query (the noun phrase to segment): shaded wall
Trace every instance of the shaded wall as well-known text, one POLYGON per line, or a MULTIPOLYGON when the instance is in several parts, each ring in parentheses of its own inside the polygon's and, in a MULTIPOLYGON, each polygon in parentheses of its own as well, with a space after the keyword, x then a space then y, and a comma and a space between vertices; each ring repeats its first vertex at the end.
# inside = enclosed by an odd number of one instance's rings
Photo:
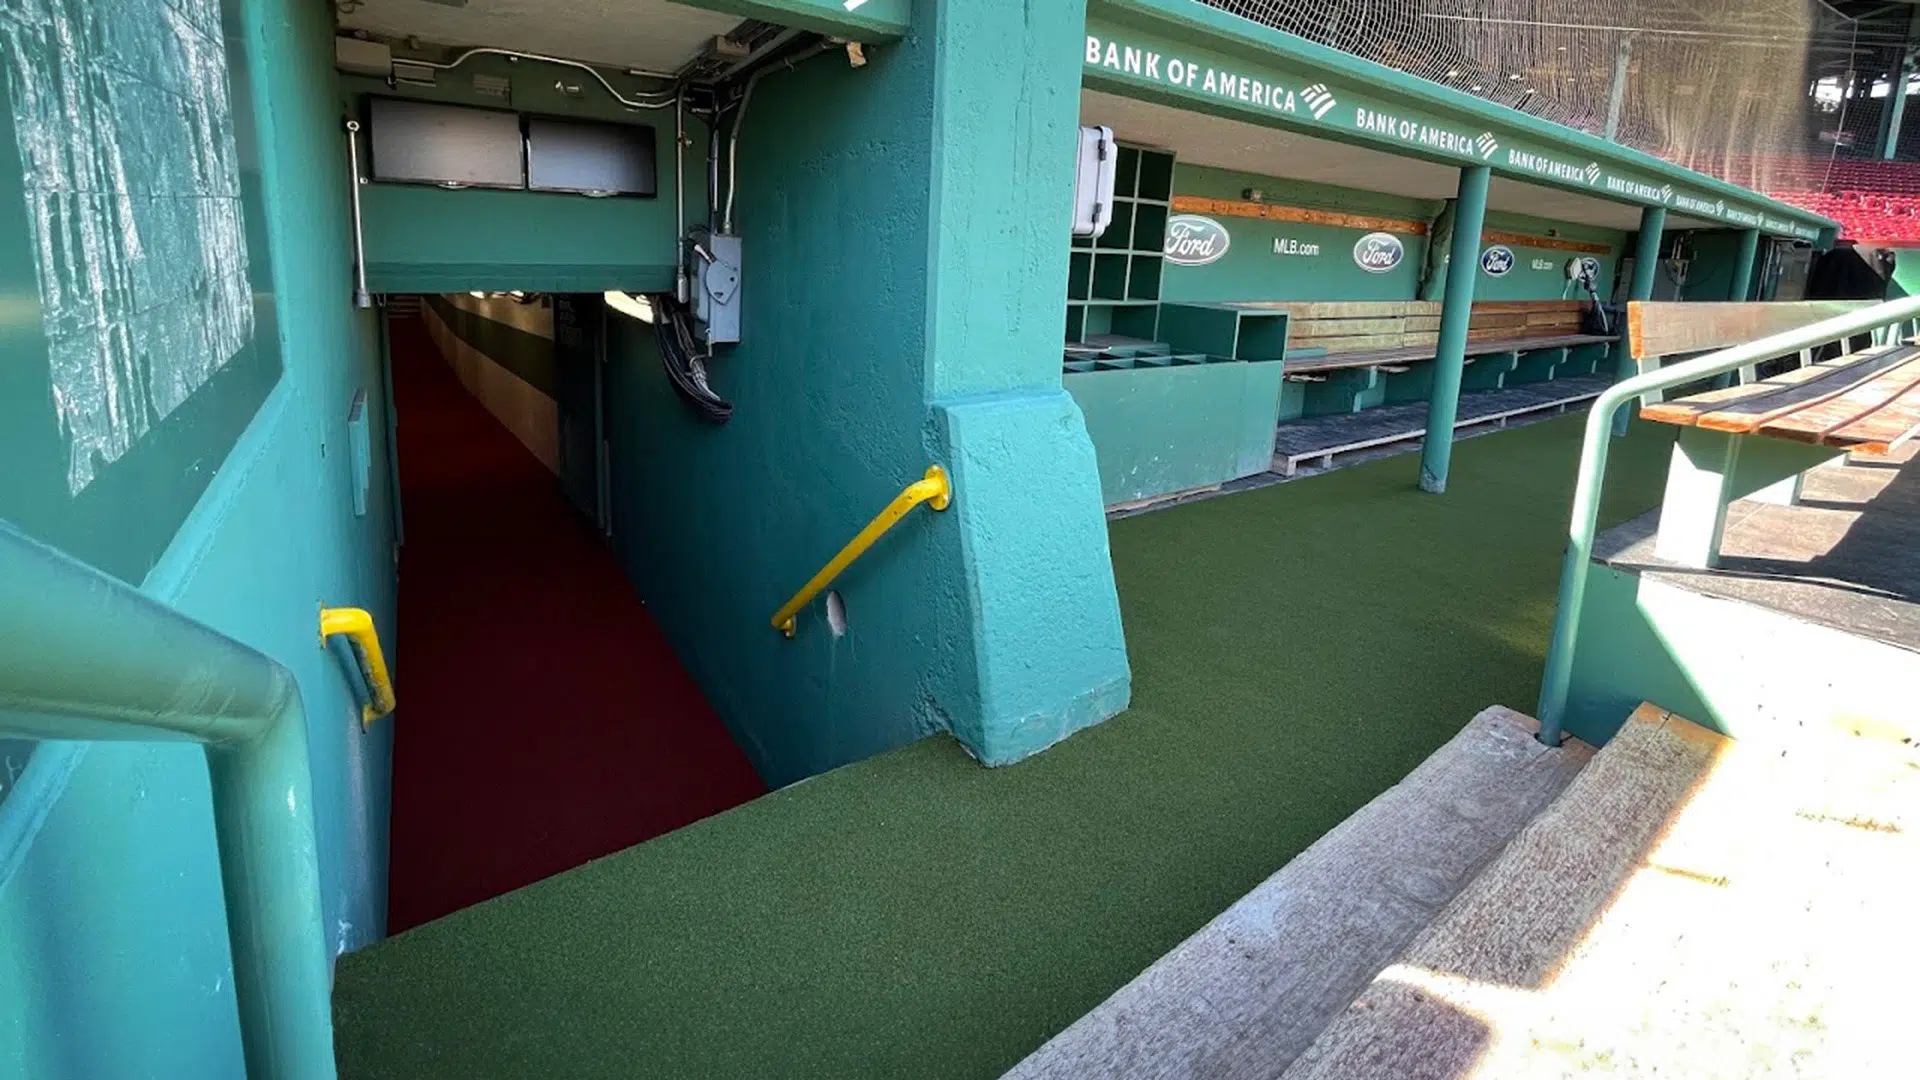
POLYGON ((425 296, 421 316, 431 338, 464 387, 548 469, 559 473, 561 449, 557 360, 554 345, 553 308, 545 297, 535 297, 524 303, 506 295, 479 297, 462 294, 425 296))
MULTIPOLYGON (((327 7, 282 0, 96 5, 50 0, 8 12, 9 79, 10 122, 0 124, 0 291, 14 313, 0 339, 0 517, 279 659, 297 675, 309 720, 324 918, 330 946, 350 950, 384 932, 386 783, 391 724, 363 735, 346 669, 315 637, 320 604, 365 606, 391 635, 391 498, 384 470, 354 471, 349 425, 365 422, 373 462, 384 458, 387 434, 376 323, 349 307, 346 191, 327 7), (39 261, 36 239, 50 224, 85 242, 59 264, 39 261), (124 201, 47 200, 61 186, 139 196, 124 201), (72 111, 32 97, 33 87, 83 96, 72 111), (74 151, 44 157, 47 122, 74 151), (83 291, 65 273, 96 270, 83 291), (366 484, 365 514, 355 514, 355 489, 366 484)), ((0 1075, 45 1078, 132 1076, 240 1077, 242 1068, 206 772, 200 751, 178 744, 39 744, 0 810, 0 1075)))

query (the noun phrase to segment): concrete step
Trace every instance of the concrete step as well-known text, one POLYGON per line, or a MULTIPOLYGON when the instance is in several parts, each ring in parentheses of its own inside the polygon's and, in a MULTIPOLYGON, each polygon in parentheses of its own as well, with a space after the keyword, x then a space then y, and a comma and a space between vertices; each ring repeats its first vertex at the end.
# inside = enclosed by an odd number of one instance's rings
POLYGON ((1889 980, 1920 965, 1920 938, 1910 931, 1912 906, 1920 897, 1920 752, 1899 734, 1818 724, 1792 725, 1737 743, 1652 706, 1642 706, 1560 798, 1519 834, 1284 1072, 1284 1080, 1458 1080, 1531 1076, 1890 1076, 1910 1073, 1909 1019, 1889 980))
POLYGON ((1535 740, 1535 721, 1503 707, 1486 709, 1396 786, 1376 798, 1179 946, 1007 1073, 1009 1080, 1206 1077, 1212 1080, 1277 1076, 1527 824, 1573 782, 1594 753, 1582 743, 1547 749, 1535 740))

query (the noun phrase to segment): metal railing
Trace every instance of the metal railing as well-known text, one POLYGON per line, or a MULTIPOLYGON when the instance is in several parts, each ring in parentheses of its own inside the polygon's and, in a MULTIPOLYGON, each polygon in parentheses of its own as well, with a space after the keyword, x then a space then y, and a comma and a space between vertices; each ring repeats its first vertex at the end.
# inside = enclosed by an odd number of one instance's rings
POLYGON ((951 489, 946 472, 937 464, 928 467, 922 479, 909 484, 786 603, 772 616, 771 626, 790 638, 795 635, 796 615, 849 566, 868 550, 880 537, 917 505, 926 501, 937 511, 944 511, 950 505, 951 489))
POLYGON ((1569 534, 1538 710, 1541 741, 1553 746, 1560 741, 1568 702, 1579 623, 1598 520, 1599 506, 1611 438, 1613 417, 1620 408, 1641 395, 1696 382, 1763 361, 1848 338, 1873 333, 1876 341, 1884 340, 1880 329, 1920 320, 1920 296, 1880 304, 1646 372, 1614 384, 1597 398, 1588 416, 1573 500, 1569 534))
POLYGON ((244 1056, 248 1075, 256 1080, 326 1080, 335 1076, 329 996, 330 972, 323 927, 306 724, 294 676, 277 662, 175 611, 120 581, 54 550, 0 522, 0 734, 38 739, 119 741, 184 740, 202 744, 207 760, 244 1056))
POLYGON ((392 713, 396 706, 395 695, 389 672, 371 614, 360 608, 322 608, 320 612, 320 635, 324 646, 328 638, 337 635, 345 635, 353 647, 360 672, 368 691, 370 700, 362 704, 362 730, 370 729, 374 720, 392 713))

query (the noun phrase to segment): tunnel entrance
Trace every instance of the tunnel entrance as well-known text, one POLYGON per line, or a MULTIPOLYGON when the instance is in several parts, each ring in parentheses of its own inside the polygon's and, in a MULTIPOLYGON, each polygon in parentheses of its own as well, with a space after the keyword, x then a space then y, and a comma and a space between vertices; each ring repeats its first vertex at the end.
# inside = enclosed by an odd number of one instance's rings
MULTIPOLYGON (((398 564, 397 682, 404 709, 396 722, 392 798, 389 932, 403 930, 688 824, 764 793, 764 785, 683 666, 605 543, 594 360, 600 298, 517 294, 393 297, 387 318, 403 535, 398 564)), ((623 528, 670 527, 670 523, 621 523, 623 528)))

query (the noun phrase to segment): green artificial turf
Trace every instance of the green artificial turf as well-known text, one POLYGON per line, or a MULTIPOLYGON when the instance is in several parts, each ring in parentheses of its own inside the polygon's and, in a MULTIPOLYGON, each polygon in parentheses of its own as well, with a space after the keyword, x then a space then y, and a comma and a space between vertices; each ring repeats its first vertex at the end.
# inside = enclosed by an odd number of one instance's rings
MULTIPOLYGON (((1116 521, 1110 533, 1135 683, 1131 711, 1012 768, 984 770, 943 737, 818 777, 678 832, 404 934, 340 961, 335 999, 343 1078, 993 1077, 1067 1025, 1410 769, 1489 703, 1532 709, 1554 598, 1581 421, 1571 417, 1461 442, 1450 493, 1436 498, 1413 490, 1418 459, 1407 454, 1288 484, 1116 521)), ((1615 450, 1604 519, 1619 521, 1657 502, 1671 430, 1641 423, 1615 450)))

